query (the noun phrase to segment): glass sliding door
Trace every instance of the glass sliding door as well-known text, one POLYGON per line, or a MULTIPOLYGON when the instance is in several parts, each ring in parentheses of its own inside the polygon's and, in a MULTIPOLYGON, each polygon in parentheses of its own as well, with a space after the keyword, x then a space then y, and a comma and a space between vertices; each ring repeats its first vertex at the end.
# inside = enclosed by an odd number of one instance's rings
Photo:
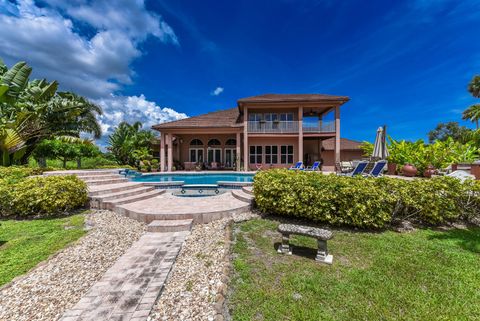
POLYGON ((225 167, 231 168, 235 168, 236 166, 236 149, 230 148, 226 148, 225 151, 225 167))

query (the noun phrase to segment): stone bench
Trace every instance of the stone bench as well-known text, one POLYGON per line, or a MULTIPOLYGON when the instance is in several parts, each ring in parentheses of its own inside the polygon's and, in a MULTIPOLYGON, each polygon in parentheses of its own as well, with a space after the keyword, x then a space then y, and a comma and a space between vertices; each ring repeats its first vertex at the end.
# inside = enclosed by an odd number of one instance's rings
POLYGON ((290 239, 290 235, 301 235, 316 238, 318 243, 318 247, 317 254, 315 260, 318 262, 329 264, 332 264, 333 260, 333 256, 328 254, 327 241, 333 237, 333 233, 328 230, 319 228, 290 224, 281 224, 278 226, 278 230, 282 235, 282 243, 279 247, 277 251, 279 253, 292 255, 290 244, 289 243, 290 239))

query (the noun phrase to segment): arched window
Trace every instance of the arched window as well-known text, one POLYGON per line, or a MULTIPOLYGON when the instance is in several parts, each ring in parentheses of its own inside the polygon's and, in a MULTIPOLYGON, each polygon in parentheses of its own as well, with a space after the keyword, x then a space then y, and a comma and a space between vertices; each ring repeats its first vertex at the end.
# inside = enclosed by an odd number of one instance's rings
POLYGON ((203 142, 201 140, 197 139, 193 139, 190 143, 191 146, 202 146, 203 144, 203 142))
POLYGON ((220 141, 217 139, 210 139, 208 142, 208 146, 217 146, 221 145, 220 141))
POLYGON ((236 144, 236 139, 230 138, 232 139, 228 139, 225 144, 226 145, 231 146, 235 146, 236 144))

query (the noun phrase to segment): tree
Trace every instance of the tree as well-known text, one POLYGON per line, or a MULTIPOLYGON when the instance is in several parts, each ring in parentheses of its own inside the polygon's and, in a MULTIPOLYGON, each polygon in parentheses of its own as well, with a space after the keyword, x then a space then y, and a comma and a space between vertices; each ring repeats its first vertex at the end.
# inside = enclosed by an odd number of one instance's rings
POLYGON ((64 168, 66 168, 67 161, 77 160, 77 167, 81 168, 81 159, 85 157, 94 157, 100 154, 100 150, 90 140, 79 140, 75 142, 70 142, 65 139, 54 139, 52 140, 44 140, 39 144, 37 146, 34 152, 34 155, 37 159, 39 163, 45 165, 45 163, 40 159, 57 159, 61 160, 64 168))
MULTIPOLYGON (((480 104, 474 104, 469 107, 463 112, 462 119, 471 121, 476 123, 476 128, 479 129, 480 109, 480 104)), ((472 95, 472 96, 476 98, 480 98, 480 76, 476 74, 471 81, 468 86, 468 90, 472 95)))
POLYGON ((90 133, 96 138, 101 137, 101 129, 96 117, 102 113, 101 109, 86 99, 73 93, 63 92, 57 92, 58 85, 57 81, 49 82, 44 79, 28 81, 32 70, 25 62, 19 62, 9 69, 0 61, 0 165, 8 166, 13 163, 26 163, 29 157, 41 141, 61 136, 79 138, 81 133, 90 133))
POLYGON ((139 121, 131 125, 126 122, 122 122, 109 137, 108 143, 109 145, 108 149, 115 157, 118 164, 123 165, 138 166, 139 158, 141 155, 151 154, 151 143, 155 135, 150 130, 142 130, 142 125, 139 121))
POLYGON ((468 140, 469 135, 471 131, 470 129, 464 126, 460 126, 458 122, 449 122, 445 123, 439 123, 434 130, 431 130, 428 134, 430 144, 436 141, 446 141, 450 137, 455 141, 459 142, 464 143, 468 140))

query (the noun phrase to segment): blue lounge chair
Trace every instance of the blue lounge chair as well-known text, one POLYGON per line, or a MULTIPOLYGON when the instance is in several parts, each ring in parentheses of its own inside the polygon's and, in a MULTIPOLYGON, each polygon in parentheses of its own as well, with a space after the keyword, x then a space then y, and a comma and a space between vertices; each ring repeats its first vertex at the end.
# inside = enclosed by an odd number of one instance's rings
POLYGON ((377 177, 381 175, 382 174, 387 163, 387 161, 385 160, 380 160, 375 163, 372 169, 367 175, 368 176, 377 177))
POLYGON ((298 162, 293 166, 288 169, 290 170, 302 170, 304 168, 303 163, 304 162, 300 161, 298 162))
POLYGON ((362 174, 366 167, 367 167, 368 163, 369 162, 364 161, 360 162, 356 165, 356 167, 350 172, 342 175, 349 176, 353 176, 362 174))
POLYGON ((320 169, 321 162, 319 161, 315 161, 313 165, 311 166, 309 166, 303 170, 307 171, 319 171, 320 169))

